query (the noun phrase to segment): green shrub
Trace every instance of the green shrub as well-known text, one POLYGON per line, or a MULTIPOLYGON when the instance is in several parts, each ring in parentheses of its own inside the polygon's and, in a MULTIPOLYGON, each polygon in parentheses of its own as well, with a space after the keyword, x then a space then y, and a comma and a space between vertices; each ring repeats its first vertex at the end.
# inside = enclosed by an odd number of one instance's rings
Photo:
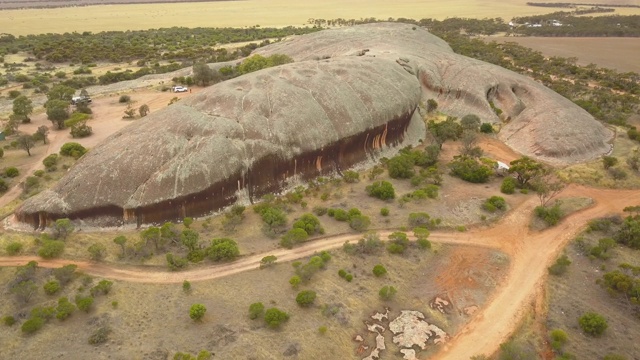
POLYGON ((604 169, 608 169, 614 166, 618 163, 618 159, 616 157, 610 156, 603 156, 602 160, 604 169))
POLYGON ((493 196, 485 200, 485 201, 482 206, 484 210, 491 212, 494 212, 498 210, 503 211, 501 210, 506 210, 506 202, 504 198, 497 196, 493 196))
POLYGON ((380 209, 380 215, 384 216, 386 216, 384 217, 389 216, 390 212, 390 210, 388 208, 384 207, 380 209))
POLYGON ((388 172, 390 177, 396 179, 398 178, 403 179, 409 179, 415 175, 414 168, 415 162, 413 158, 408 154, 400 154, 388 160, 387 165, 388 172))
POLYGON ((65 245, 64 241, 58 240, 43 240, 41 247, 38 251, 38 255, 43 258, 48 259, 55 258, 60 256, 64 250, 65 245))
POLYGON ((305 230, 298 228, 294 228, 290 230, 281 238, 280 245, 285 248, 290 249, 295 245, 304 242, 308 240, 309 236, 305 230))
POLYGON ((366 187, 366 191, 369 196, 377 198, 383 200, 389 200, 395 198, 395 191, 392 184, 386 181, 378 181, 366 187))
POLYGON ((537 217, 544 221, 548 226, 553 226, 557 224, 561 219, 563 217, 563 213, 561 209, 559 204, 556 204, 550 207, 537 206, 534 211, 537 217))
POLYGON ((312 214, 307 213, 302 215, 298 220, 294 222, 293 226, 294 230, 296 228, 302 229, 309 235, 320 234, 324 234, 324 230, 322 227, 318 218, 312 214))
POLYGON ((583 331, 588 334, 592 336, 597 336, 602 335, 608 326, 606 319, 602 316, 596 313, 592 312, 588 312, 579 318, 579 324, 583 331))
POLYGON ((51 295, 52 295, 58 292, 60 289, 61 288, 59 282, 55 281, 49 281, 43 285, 43 288, 46 294, 51 295))
POLYGON ((278 258, 274 255, 270 255, 262 258, 260 264, 260 268, 264 268, 272 266, 276 263, 277 259, 278 258))
POLYGON ((301 282, 301 280, 300 276, 296 275, 295 275, 290 278, 289 282, 293 288, 297 288, 301 282))
POLYGON ((350 217, 349 213, 346 211, 342 209, 333 209, 333 218, 338 221, 348 221, 350 217))
POLYGON ((92 333, 88 339, 88 343, 92 345, 96 345, 104 343, 108 341, 108 337, 111 332, 110 328, 106 326, 104 326, 99 328, 93 333, 92 333))
POLYGON ((207 310, 205 306, 202 304, 193 304, 190 309, 189 314, 190 318, 195 321, 200 321, 204 316, 207 310))
POLYGON ((305 290, 300 292, 299 292, 297 296, 296 297, 296 301, 300 307, 307 307, 311 306, 314 302, 316 298, 316 292, 315 292, 311 290, 305 290))
POLYGON ((322 335, 326 334, 327 330, 327 327, 325 326, 321 326, 318 328, 318 332, 322 335))
POLYGON ((347 273, 344 269, 340 269, 338 272, 339 277, 344 278, 346 277, 347 273))
POLYGON ((24 322, 21 327, 21 331, 26 334, 31 334, 41 329, 44 324, 44 320, 42 318, 36 317, 32 317, 24 322))
POLYGON ((492 126, 492 124, 488 123, 482 123, 480 127, 480 131, 483 133, 485 133, 489 134, 494 132, 494 130, 492 126))
POLYGON ((364 231, 368 229, 371 223, 371 222, 368 216, 360 215, 353 215, 355 216, 351 216, 349 221, 349 225, 352 229, 360 232, 364 231))
POLYGON ((427 249, 431 249, 432 245, 430 241, 428 239, 424 238, 418 238, 416 241, 416 243, 420 249, 426 250, 427 249))
POLYGON ((269 327, 274 328, 278 328, 281 324, 285 322, 289 319, 289 315, 285 312, 278 309, 274 307, 275 308, 270 308, 266 310, 264 317, 265 322, 269 327))
POLYGON ((568 259, 567 255, 562 255, 557 259, 555 263, 548 268, 549 273, 553 275, 559 276, 565 273, 568 267, 571 263, 572 262, 568 259))
POLYGON ((5 180, 1 178, 0 179, 0 192, 3 193, 7 191, 8 190, 9 186, 5 180))
POLYGON ((392 286, 385 286, 381 288, 379 292, 379 296, 382 300, 386 301, 390 300, 394 297, 397 292, 396 288, 392 286))
POLYGON ((16 167, 7 167, 4 172, 6 177, 13 178, 19 176, 20 172, 19 171, 16 167))
POLYGON ((90 291, 91 295, 95 297, 97 295, 101 294, 105 295, 109 293, 111 289, 113 284, 111 281, 105 280, 101 280, 96 286, 92 287, 90 291))
POLYGON ((249 318, 253 320, 263 315, 264 311, 264 307, 263 303, 259 302, 255 303, 252 303, 249 307, 249 318))
POLYGON ((373 271, 373 273, 376 277, 380 277, 385 275, 387 274, 387 270, 386 269, 383 265, 379 264, 378 264, 376 265, 375 265, 372 271, 373 271))
POLYGON ((455 156, 453 160, 448 165, 452 175, 460 178, 463 180, 473 183, 484 183, 488 181, 493 172, 491 168, 481 163, 475 158, 464 156, 455 156))
POLYGON ((237 244, 234 240, 227 238, 217 238, 212 240, 211 246, 207 248, 207 256, 213 261, 227 261, 235 259, 239 254, 239 250, 237 244))
POLYGON ((64 121, 64 126, 68 128, 76 125, 82 122, 84 122, 88 120, 91 116, 88 114, 77 112, 75 112, 71 114, 70 118, 64 121))
POLYGON ((19 242, 15 242, 15 241, 6 245, 5 249, 8 255, 15 255, 21 252, 23 247, 23 244, 19 242))
POLYGON ((313 213, 318 216, 322 216, 328 213, 326 212, 328 211, 326 207, 317 206, 312 209, 313 213))
POLYGON ((348 282, 351 282, 353 280, 353 276, 352 274, 348 274, 345 276, 345 280, 348 282))
POLYGON ((43 160, 43 164, 48 171, 55 171, 58 159, 58 154, 50 154, 43 160))
POLYGON ((516 179, 510 176, 508 176, 503 179, 501 186, 500 191, 505 194, 513 194, 515 191, 517 183, 516 179))
POLYGON ((553 329, 550 334, 551 340, 551 344, 552 348, 556 351, 559 352, 566 342, 567 342, 568 338, 567 333, 560 329, 553 329))
POLYGON ((389 237, 389 242, 387 246, 387 251, 392 254, 403 254, 410 243, 406 234, 402 232, 393 232, 389 237))
POLYGON ((70 142, 63 144, 63 145, 60 150, 60 155, 65 156, 69 156, 74 158, 77 159, 79 158, 87 152, 87 149, 82 146, 81 144, 74 142, 70 142))
POLYGON ((189 281, 185 280, 184 279, 182 286, 182 288, 185 293, 189 293, 191 290, 191 285, 189 281))
POLYGON ((351 170, 346 170, 348 171, 343 172, 343 178, 346 183, 357 183, 359 180, 359 173, 355 171, 351 170))
MULTIPOLYGON (((89 312, 91 308, 94 301, 94 298, 90 296, 85 297, 77 296, 75 300, 77 308, 85 312, 89 312)), ((117 308, 117 302, 115 302, 116 304, 115 308, 116 306, 117 308)))
POLYGON ((56 318, 60 320, 64 320, 70 316, 72 315, 76 308, 76 306, 70 302, 69 301, 67 297, 61 297, 58 301, 58 305, 56 309, 56 318))
POLYGON ((5 316, 2 318, 2 322, 3 322, 5 326, 10 326, 14 325, 16 321, 14 317, 12 316, 5 316))

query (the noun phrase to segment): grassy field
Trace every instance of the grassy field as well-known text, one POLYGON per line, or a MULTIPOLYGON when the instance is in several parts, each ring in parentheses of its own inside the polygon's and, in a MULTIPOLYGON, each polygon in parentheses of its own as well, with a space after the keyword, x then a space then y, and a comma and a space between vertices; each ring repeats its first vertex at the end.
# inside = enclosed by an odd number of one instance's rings
MULTIPOLYGON (((342 1, 336 0, 301 2, 286 0, 249 0, 200 3, 144 4, 92 6, 48 9, 2 10, 2 32, 17 35, 90 31, 94 32, 114 30, 134 30, 176 26, 191 27, 237 27, 258 25, 279 27, 291 25, 298 26, 306 24, 308 19, 313 18, 333 19, 337 18, 354 19, 373 17, 381 19, 404 17, 416 19, 427 18, 444 19, 448 17, 487 18, 501 17, 507 20, 516 15, 521 16, 548 13, 558 9, 525 6, 526 0, 511 1, 485 0, 481 1, 465 0, 455 0, 444 3, 436 0, 403 0, 391 2, 380 0, 365 1, 361 0, 342 1)), ((640 9, 617 9, 615 14, 640 13, 640 9)))
POLYGON ((515 42, 523 46, 542 52, 545 56, 578 57, 577 65, 587 65, 592 63, 602 67, 613 69, 623 72, 631 71, 636 72, 640 72, 640 62, 637 61, 640 57, 640 38, 564 38, 542 37, 489 37, 485 40, 501 43, 508 42, 515 42))

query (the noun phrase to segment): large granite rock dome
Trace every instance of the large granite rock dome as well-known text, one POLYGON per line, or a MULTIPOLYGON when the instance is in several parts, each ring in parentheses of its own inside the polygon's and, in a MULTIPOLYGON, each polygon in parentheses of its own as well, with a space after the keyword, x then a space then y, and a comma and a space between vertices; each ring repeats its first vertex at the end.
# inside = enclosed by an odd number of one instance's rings
POLYGON ((16 212, 17 220, 43 227, 53 219, 67 217, 102 225, 155 223, 210 213, 245 197, 253 200, 266 193, 283 189, 291 179, 305 179, 347 168, 377 155, 379 151, 417 142, 425 134, 423 122, 417 110, 421 102, 434 97, 443 112, 458 116, 474 113, 489 122, 501 122, 490 107, 489 100, 505 112, 507 122, 499 136, 518 151, 555 163, 565 163, 586 160, 607 152, 610 133, 587 113, 567 100, 533 81, 501 68, 455 54, 445 42, 422 29, 402 24, 371 24, 351 28, 323 31, 261 48, 258 52, 265 55, 280 53, 289 54, 297 62, 256 72, 212 86, 165 109, 154 113, 115 134, 86 154, 54 188, 27 200, 16 212))

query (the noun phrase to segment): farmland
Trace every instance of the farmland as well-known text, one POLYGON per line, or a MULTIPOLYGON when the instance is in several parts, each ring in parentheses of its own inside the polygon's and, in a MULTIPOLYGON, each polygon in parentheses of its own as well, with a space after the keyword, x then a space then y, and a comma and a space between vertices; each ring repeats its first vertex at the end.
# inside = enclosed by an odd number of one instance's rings
POLYGON ((584 66, 593 63, 601 67, 615 69, 621 72, 640 72, 640 64, 637 60, 640 56, 640 38, 577 38, 523 37, 487 37, 486 41, 495 41, 499 43, 510 42, 515 42, 521 45, 542 52, 544 56, 574 57, 578 58, 577 64, 584 66))
MULTIPOLYGON (((311 18, 335 19, 334 18, 356 19, 373 17, 383 19, 391 17, 444 19, 450 17, 487 18, 499 17, 509 19, 516 15, 523 16, 550 13, 559 9, 526 6, 525 1, 500 1, 496 0, 482 1, 460 0, 447 1, 446 6, 435 0, 404 0, 391 2, 380 0, 367 1, 359 0, 346 2, 337 0, 306 2, 295 2, 287 0, 268 0, 262 1, 251 0, 247 1, 234 1, 182 3, 112 5, 104 5, 99 8, 92 6, 46 9, 32 9, 10 10, 3 14, 2 32, 18 35, 90 31, 133 30, 178 26, 191 27, 242 27, 259 25, 275 27, 304 25, 311 18)), ((640 14, 640 9, 620 8, 614 13, 622 15, 640 14)))

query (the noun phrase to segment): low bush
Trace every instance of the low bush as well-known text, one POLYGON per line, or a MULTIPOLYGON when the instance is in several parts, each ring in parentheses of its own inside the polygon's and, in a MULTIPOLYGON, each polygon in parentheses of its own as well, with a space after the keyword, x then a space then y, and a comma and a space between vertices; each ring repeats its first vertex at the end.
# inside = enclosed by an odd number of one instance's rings
POLYGON ((4 173, 6 177, 13 178, 19 176, 20 172, 19 171, 16 167, 9 167, 4 170, 4 173))
POLYGON ((515 191, 517 183, 516 179, 510 176, 508 176, 503 179, 501 186, 500 191, 505 194, 513 194, 515 191))
POLYGON ((501 211, 506 210, 506 202, 504 198, 497 196, 493 196, 485 200, 485 201, 482 206, 484 210, 491 212, 494 212, 499 210, 501 211))
POLYGON ((264 311, 264 307, 263 303, 259 302, 255 303, 252 303, 249 307, 249 318, 253 320, 258 318, 263 315, 264 311))
POLYGON ((41 329, 44 324, 44 320, 42 318, 36 317, 31 317, 31 318, 27 320, 23 323, 21 327, 21 331, 26 334, 31 334, 41 329))
POLYGON ((379 296, 382 300, 386 301, 390 300, 394 297, 397 292, 396 288, 392 286, 385 286, 381 288, 379 292, 379 296))
POLYGON ((572 262, 568 259, 567 255, 562 255, 557 259, 555 263, 548 268, 549 273, 553 275, 559 276, 565 273, 566 272, 568 267, 571 263, 572 262))
POLYGON ((383 265, 379 264, 375 265, 372 271, 373 273, 376 277, 380 277, 385 275, 387 274, 387 270, 386 269, 383 265))
POLYGON ((7 244, 5 248, 6 251, 8 255, 16 255, 20 253, 21 252, 23 247, 22 243, 18 242, 12 242, 8 244, 7 244))
POLYGON ((39 250, 38 251, 38 255, 43 258, 48 259, 55 258, 60 256, 64 250, 65 245, 64 241, 56 240, 44 240, 39 250))
POLYGON ((579 318, 579 324, 583 331, 589 335, 594 336, 598 336, 602 335, 608 326, 607 321, 602 315, 592 312, 587 312, 579 318))
POLYGON ((119 103, 129 103, 131 101, 131 97, 128 95, 121 95, 119 98, 119 103))
POLYGON ((48 295, 52 295, 58 292, 60 289, 61 288, 59 282, 55 281, 49 281, 43 285, 43 288, 46 294, 48 295))
POLYGON ((304 307, 310 307, 314 302, 316 298, 316 292, 315 292, 311 290, 305 290, 300 292, 299 292, 297 296, 296 297, 296 301, 299 306, 304 307))
POLYGON ((286 322, 289 318, 289 314, 279 309, 274 307, 275 308, 270 308, 265 311, 264 320, 267 325, 272 328, 276 328, 280 327, 282 323, 286 322))
POLYGON ((556 204, 550 207, 540 206, 536 207, 534 211, 537 217, 544 221, 548 226, 553 226, 557 224, 561 219, 563 217, 563 213, 561 209, 559 204, 556 204))
POLYGON ((83 155, 87 152, 87 149, 80 144, 75 142, 70 142, 63 144, 63 145, 60 150, 60 155, 65 156, 69 156, 74 158, 77 159, 83 155))
POLYGON ((395 198, 395 191, 392 184, 386 181, 378 181, 366 187, 366 191, 369 196, 377 198, 383 200, 389 200, 395 198))

